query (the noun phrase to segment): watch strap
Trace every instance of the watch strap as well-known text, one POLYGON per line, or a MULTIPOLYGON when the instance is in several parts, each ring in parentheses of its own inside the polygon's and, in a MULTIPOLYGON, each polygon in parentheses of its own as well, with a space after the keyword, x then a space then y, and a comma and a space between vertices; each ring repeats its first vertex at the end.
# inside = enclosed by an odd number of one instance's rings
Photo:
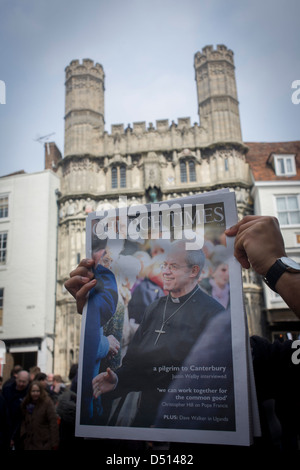
POLYGON ((263 279, 264 279, 265 283, 275 292, 277 292, 275 288, 275 286, 277 282, 283 273, 287 270, 287 266, 279 259, 277 259, 275 263, 271 266, 266 274, 263 279))

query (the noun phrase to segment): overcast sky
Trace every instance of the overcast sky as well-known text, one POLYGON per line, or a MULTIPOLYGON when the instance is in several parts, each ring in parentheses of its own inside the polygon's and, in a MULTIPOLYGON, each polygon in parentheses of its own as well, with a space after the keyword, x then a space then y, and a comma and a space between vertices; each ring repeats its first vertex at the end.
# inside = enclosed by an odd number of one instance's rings
POLYGON ((243 141, 279 141, 300 140, 300 105, 292 104, 292 82, 300 79, 300 0, 53 0, 0 0, 0 79, 6 84, 6 104, 0 104, 0 175, 22 170, 32 172, 44 170, 44 149, 38 138, 50 134, 63 154, 64 138, 64 69, 74 59, 89 58, 102 64, 105 72, 105 128, 110 133, 112 124, 141 121, 154 122, 159 119, 175 120, 179 117, 191 117, 191 123, 198 122, 196 86, 193 66, 194 54, 207 45, 224 44, 234 52, 243 141))

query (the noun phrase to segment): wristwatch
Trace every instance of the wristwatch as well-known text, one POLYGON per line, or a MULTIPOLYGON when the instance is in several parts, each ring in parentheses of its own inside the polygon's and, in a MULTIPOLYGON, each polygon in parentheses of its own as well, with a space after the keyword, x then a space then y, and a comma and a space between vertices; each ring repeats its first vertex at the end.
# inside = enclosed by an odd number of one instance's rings
POLYGON ((265 282, 273 291, 277 292, 275 286, 277 282, 283 273, 287 271, 293 273, 300 273, 300 265, 296 262, 290 258, 286 257, 282 257, 278 259, 271 267, 263 278, 265 282))

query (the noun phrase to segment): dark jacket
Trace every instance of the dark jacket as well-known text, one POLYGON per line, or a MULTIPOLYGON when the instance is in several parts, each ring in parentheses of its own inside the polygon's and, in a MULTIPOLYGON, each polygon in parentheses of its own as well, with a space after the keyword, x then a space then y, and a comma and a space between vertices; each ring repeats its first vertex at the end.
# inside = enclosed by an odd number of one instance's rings
POLYGON ((14 440, 17 447, 18 445, 20 424, 21 422, 21 404, 28 391, 28 386, 23 390, 17 390, 17 386, 15 380, 2 390, 2 394, 6 404, 8 415, 10 434, 10 439, 14 440))
POLYGON ((300 412, 300 365, 293 364, 292 355, 294 351, 292 348, 292 341, 287 341, 281 342, 277 340, 272 343, 266 339, 254 335, 250 339, 251 343, 254 372, 262 431, 261 446, 273 448, 277 448, 281 450, 298 450, 297 438, 300 428, 299 424, 300 412))

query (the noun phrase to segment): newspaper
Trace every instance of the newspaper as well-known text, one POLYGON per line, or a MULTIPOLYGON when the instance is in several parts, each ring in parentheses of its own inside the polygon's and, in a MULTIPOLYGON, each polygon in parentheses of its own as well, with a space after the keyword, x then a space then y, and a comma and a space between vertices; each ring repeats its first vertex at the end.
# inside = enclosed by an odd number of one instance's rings
POLYGON ((260 433, 246 319, 243 302, 241 267, 233 255, 234 239, 225 236, 224 230, 237 222, 235 193, 227 189, 157 203, 127 207, 126 201, 120 201, 117 209, 90 213, 87 219, 86 234, 87 257, 95 260, 94 272, 98 284, 90 293, 83 312, 80 351, 76 423, 76 435, 91 438, 105 438, 250 446, 254 436, 260 433), (106 393, 100 386, 100 377, 110 387, 106 393), (117 343, 120 349, 113 350, 117 343))

